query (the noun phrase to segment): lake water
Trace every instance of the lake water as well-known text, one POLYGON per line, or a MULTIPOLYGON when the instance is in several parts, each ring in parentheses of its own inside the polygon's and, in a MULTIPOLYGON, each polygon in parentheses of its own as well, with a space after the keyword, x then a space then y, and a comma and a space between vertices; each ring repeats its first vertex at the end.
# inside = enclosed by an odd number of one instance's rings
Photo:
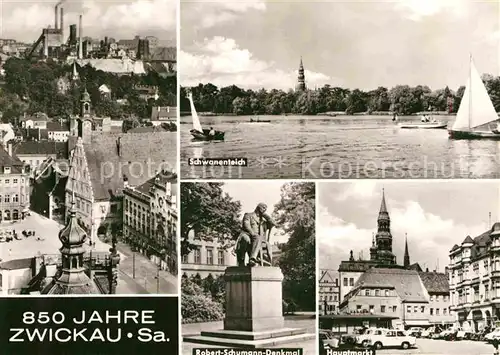
MULTIPOLYGON (((347 116, 343 117, 297 116, 258 116, 263 120, 271 120, 271 123, 249 123, 250 117, 201 117, 202 125, 226 132, 224 142, 193 142, 189 131, 191 127, 191 117, 182 117, 180 126, 181 144, 181 174, 184 179, 230 179, 234 178, 251 179, 278 178, 299 179, 377 179, 386 178, 409 179, 500 178, 500 142, 491 140, 450 140, 446 129, 401 129, 387 116, 347 116), (188 158, 248 158, 248 167, 204 167, 188 165, 188 158)), ((401 117, 400 122, 419 121, 419 117, 401 117)), ((453 122, 454 116, 436 117, 440 121, 453 122)))

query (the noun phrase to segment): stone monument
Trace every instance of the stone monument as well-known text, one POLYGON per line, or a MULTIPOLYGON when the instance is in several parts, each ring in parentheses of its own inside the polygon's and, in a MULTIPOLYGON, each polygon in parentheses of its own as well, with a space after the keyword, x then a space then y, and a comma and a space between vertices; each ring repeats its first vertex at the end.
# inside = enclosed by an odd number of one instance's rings
POLYGON ((314 334, 307 334, 306 329, 290 328, 286 327, 282 307, 282 287, 283 275, 280 268, 272 265, 272 259, 269 244, 269 240, 271 228, 276 225, 269 216, 265 214, 266 208, 265 204, 259 204, 254 212, 245 214, 243 218, 242 231, 238 238, 235 249, 239 266, 227 267, 224 275, 226 295, 225 302, 226 313, 223 325, 223 329, 215 331, 202 331, 200 335, 183 337, 184 342, 215 345, 239 348, 262 348, 294 342, 299 342, 317 338, 314 334), (248 256, 248 263, 244 262, 248 256))

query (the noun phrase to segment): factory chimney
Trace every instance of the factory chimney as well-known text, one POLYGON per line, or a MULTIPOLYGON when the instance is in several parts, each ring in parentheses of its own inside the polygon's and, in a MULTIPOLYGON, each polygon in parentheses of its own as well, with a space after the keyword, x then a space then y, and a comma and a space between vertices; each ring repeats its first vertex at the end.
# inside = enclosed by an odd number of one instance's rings
POLYGON ((82 15, 80 15, 79 18, 79 46, 78 57, 79 59, 83 59, 83 45, 82 40, 83 42, 82 31, 82 15))
POLYGON ((62 41, 62 43, 65 43, 64 32, 64 9, 61 5, 60 12, 60 26, 62 41))
POLYGON ((55 7, 55 29, 58 29, 58 9, 59 5, 58 3, 55 7))

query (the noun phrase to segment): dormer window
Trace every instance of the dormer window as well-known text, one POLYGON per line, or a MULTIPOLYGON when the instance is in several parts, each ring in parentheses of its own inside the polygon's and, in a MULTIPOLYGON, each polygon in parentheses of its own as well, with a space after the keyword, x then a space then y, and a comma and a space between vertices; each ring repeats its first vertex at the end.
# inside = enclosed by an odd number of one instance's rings
POLYGON ((10 174, 11 172, 11 167, 4 167, 3 171, 5 175, 6 174, 10 174))

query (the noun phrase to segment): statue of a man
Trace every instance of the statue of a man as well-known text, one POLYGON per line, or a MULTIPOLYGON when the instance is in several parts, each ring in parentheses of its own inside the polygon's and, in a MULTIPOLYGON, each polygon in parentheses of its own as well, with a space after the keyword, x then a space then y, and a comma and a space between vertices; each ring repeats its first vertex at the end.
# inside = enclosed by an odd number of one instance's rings
MULTIPOLYGON (((266 215, 267 206, 263 203, 259 203, 253 212, 244 214, 242 222, 242 230, 237 240, 235 248, 238 266, 245 266, 245 258, 248 253, 249 259, 248 266, 254 266, 258 264, 258 259, 257 259, 261 246, 262 241, 267 241, 266 233, 270 232, 270 228, 277 225, 267 213, 266 215)), ((270 263, 271 255, 267 255, 270 263)))

